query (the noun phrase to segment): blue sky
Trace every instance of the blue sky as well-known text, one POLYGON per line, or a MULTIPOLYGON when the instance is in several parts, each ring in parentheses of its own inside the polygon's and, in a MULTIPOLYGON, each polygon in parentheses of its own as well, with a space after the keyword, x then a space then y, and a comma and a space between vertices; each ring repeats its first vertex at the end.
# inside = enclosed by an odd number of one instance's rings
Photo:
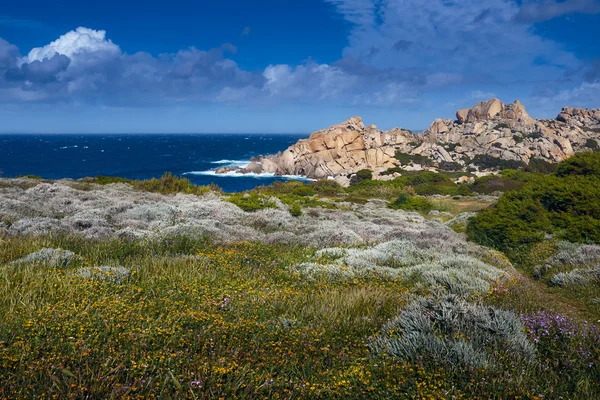
POLYGON ((426 128, 435 117, 452 118, 456 109, 470 106, 494 96, 507 103, 519 98, 535 118, 553 118, 564 105, 600 108, 600 0, 428 0, 332 0, 204 1, 134 2, 109 0, 100 2, 36 1, 3 3, 0 14, 0 132, 310 132, 359 114, 368 123, 387 129, 397 126, 413 129, 426 128))

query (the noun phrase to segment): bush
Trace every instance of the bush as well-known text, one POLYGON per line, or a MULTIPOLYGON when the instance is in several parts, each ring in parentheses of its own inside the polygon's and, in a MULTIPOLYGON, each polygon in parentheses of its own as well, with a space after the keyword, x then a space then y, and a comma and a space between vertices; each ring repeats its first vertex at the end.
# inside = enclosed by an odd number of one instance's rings
POLYGON ((304 184, 302 185, 297 187, 292 190, 292 194, 303 197, 308 196, 312 196, 316 194, 316 191, 310 186, 304 184))
POLYGON ((371 348, 377 353, 384 353, 403 360, 413 362, 418 361, 437 367, 440 363, 450 366, 477 368, 489 368, 502 367, 502 359, 506 357, 516 360, 534 358, 536 354, 535 347, 527 338, 519 318, 513 313, 491 307, 471 304, 454 296, 448 296, 443 298, 419 298, 407 306, 398 317, 385 325, 381 334, 371 342, 371 348))
POLYGON ((543 240, 546 233, 554 234, 558 238, 573 242, 592 243, 600 243, 600 167, 600 153, 579 153, 558 165, 556 175, 547 176, 536 174, 528 174, 520 178, 524 181, 515 181, 525 186, 520 190, 506 192, 495 206, 483 212, 471 220, 467 228, 467 233, 470 239, 482 244, 493 247, 504 252, 514 261, 522 263, 526 261, 527 254, 535 244, 543 240))
MULTIPOLYGON (((203 186, 193 185, 189 179, 176 176, 169 172, 165 172, 160 179, 153 178, 149 180, 137 181, 129 181, 136 189, 152 192, 155 192, 165 194, 174 194, 179 193, 199 195, 203 195, 211 191, 221 192, 221 189, 217 185, 203 186)), ((112 183, 118 182, 121 178, 106 178, 106 181, 112 183)))
POLYGON ((469 196, 473 194, 473 192, 469 186, 465 184, 458 185, 453 182, 445 182, 427 183, 414 186, 414 189, 416 194, 425 196, 430 195, 436 195, 463 196, 469 196))
POLYGON ((363 170, 359 170, 356 174, 351 177, 350 181, 350 185, 355 185, 363 181, 368 181, 372 180, 372 170, 368 169, 361 169, 363 170))
POLYGON ((528 165, 524 169, 525 172, 536 173, 550 174, 556 172, 558 165, 557 163, 551 163, 546 161, 542 159, 531 158, 528 165))
POLYGON ((409 195, 405 193, 401 193, 398 197, 394 202, 390 204, 390 207, 397 209, 400 209, 408 211, 415 211, 423 213, 427 213, 433 209, 433 204, 426 199, 421 197, 413 196, 409 195))
POLYGON ((489 175, 484 177, 478 178, 471 184, 471 189, 475 192, 482 194, 490 194, 496 192, 504 192, 517 190, 522 189, 525 185, 525 183, 503 176, 493 175, 489 175))
POLYGON ((399 167, 393 167, 389 168, 385 171, 380 174, 383 175, 391 175, 395 173, 399 173, 401 174, 405 172, 405 170, 399 167))
POLYGON ((315 190, 318 194, 326 196, 335 196, 344 192, 344 188, 335 181, 333 180, 324 179, 316 181, 310 183, 309 186, 315 190))
POLYGON ((534 245, 544 239, 544 233, 550 229, 550 223, 543 207, 539 201, 532 198, 529 193, 518 191, 505 193, 499 200, 497 205, 482 212, 470 220, 467 229, 467 234, 470 240, 502 251, 513 260, 521 260, 534 245))
POLYGON ((289 207, 289 211, 292 216, 297 217, 302 216, 302 210, 299 204, 298 203, 294 203, 289 207))
POLYGON ((132 180, 124 178, 119 177, 115 177, 105 176, 100 175, 100 176, 93 177, 88 179, 84 179, 84 181, 104 185, 116 183, 132 183, 132 180))
POLYGON ((581 152, 583 153, 578 153, 566 160, 560 163, 556 172, 556 176, 577 175, 586 175, 600 177, 600 154, 591 152, 581 152))
POLYGON ((506 160, 488 155, 476 155, 473 159, 468 162, 468 164, 475 165, 483 169, 495 169, 499 170, 508 169, 516 169, 525 167, 525 163, 521 161, 513 160, 506 160))
POLYGON ((585 143, 585 147, 591 150, 596 152, 600 151, 600 146, 597 140, 593 139, 587 139, 585 143))
POLYGON ((429 166, 433 166, 433 160, 425 156, 420 155, 416 155, 397 152, 394 157, 403 165, 407 165, 412 163, 417 164, 429 166))
POLYGON ((277 208, 275 201, 270 197, 258 194, 254 192, 248 193, 241 193, 232 195, 227 201, 231 202, 243 210, 247 212, 252 212, 267 208, 277 208))
POLYGON ((447 171, 451 172, 460 171, 464 168, 461 164, 455 162, 441 161, 439 164, 439 169, 443 171, 447 171))

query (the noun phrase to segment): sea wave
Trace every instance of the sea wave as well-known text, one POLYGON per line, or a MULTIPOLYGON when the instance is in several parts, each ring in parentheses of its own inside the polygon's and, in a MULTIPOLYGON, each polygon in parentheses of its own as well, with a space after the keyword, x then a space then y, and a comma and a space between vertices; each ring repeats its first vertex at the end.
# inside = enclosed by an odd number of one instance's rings
POLYGON ((245 167, 251 162, 248 160, 236 160, 222 159, 224 160, 220 160, 211 162, 211 164, 217 164, 229 166, 245 167))
POLYGON ((224 173, 218 173, 214 170, 209 170, 205 171, 194 171, 186 172, 182 175, 199 175, 204 176, 227 177, 254 178, 258 179, 273 178, 281 178, 293 180, 312 181, 317 181, 314 179, 308 178, 304 176, 296 175, 276 175, 273 173, 243 173, 235 171, 231 171, 224 173))

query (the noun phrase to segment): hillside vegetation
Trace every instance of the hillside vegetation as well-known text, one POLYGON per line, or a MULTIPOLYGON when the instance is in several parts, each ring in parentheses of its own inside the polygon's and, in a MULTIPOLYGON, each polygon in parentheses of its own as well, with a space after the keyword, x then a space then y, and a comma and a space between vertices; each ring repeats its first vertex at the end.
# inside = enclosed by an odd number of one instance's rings
POLYGON ((77 181, 49 181, 37 178, 0 179, 0 398, 324 398, 440 398, 574 398, 600 398, 600 333, 594 322, 600 320, 599 274, 600 254, 594 222, 598 220, 598 155, 585 153, 566 161, 553 173, 506 170, 500 175, 477 179, 471 184, 454 184, 452 173, 408 173, 389 181, 372 181, 366 171, 348 189, 329 181, 279 183, 244 193, 224 194, 216 187, 199 187, 172 175, 147 182, 101 177, 77 181))

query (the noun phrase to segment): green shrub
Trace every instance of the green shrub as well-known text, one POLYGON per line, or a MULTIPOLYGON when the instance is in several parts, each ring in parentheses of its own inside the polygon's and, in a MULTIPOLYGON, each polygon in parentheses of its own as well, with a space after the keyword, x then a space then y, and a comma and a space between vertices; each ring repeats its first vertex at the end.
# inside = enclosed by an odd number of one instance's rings
POLYGON ((600 151, 600 146, 598 142, 598 140, 589 138, 591 139, 587 139, 585 143, 585 147, 591 150, 596 152, 600 151))
POLYGON ((310 186, 304 184, 301 186, 296 187, 292 190, 292 194, 303 197, 316 195, 316 191, 310 186))
POLYGON ((521 260, 530 249, 544 238, 544 233, 550 229, 550 223, 542 205, 528 194, 521 191, 512 191, 504 194, 500 199, 497 205, 482 212, 470 220, 467 229, 467 235, 469 239, 481 244, 503 251, 511 260, 521 260))
POLYGON ((525 183, 504 176, 492 175, 482 177, 478 178, 471 184, 471 189, 475 192, 482 194, 490 194, 496 192, 505 192, 513 190, 518 190, 524 187, 525 183))
POLYGON ((542 159, 531 158, 528 165, 523 169, 525 172, 538 173, 548 174, 553 173, 557 170, 559 164, 555 163, 551 163, 542 159))
POLYGON ((433 204, 426 199, 422 197, 412 196, 405 193, 401 193, 396 200, 392 203, 390 205, 391 208, 400 209, 408 211, 415 211, 425 213, 427 213, 433 209, 433 204))
POLYGON ((576 175, 590 175, 598 177, 600 176, 600 154, 592 152, 581 152, 560 163, 556 172, 557 176, 576 175))
POLYGON ((133 181, 132 180, 120 177, 102 176, 101 174, 100 176, 93 177, 90 181, 97 184, 104 185, 116 183, 130 183, 133 181))
POLYGON ((465 184, 458 185, 453 182, 441 181, 443 182, 428 183, 417 185, 413 187, 416 194, 425 196, 430 195, 436 195, 463 196, 469 196, 473 194, 473 192, 469 186, 465 184))
MULTIPOLYGON (((39 176, 35 175, 27 174, 29 175, 17 175, 16 178, 25 178, 37 180, 43 180, 43 178, 39 176)), ((1 176, 1 172, 0 170, 0 174, 1 176)))
MULTIPOLYGON (((554 234, 557 238, 573 242, 592 243, 600 243, 600 167, 600 154, 588 152, 578 154, 559 164, 556 175, 527 174, 510 171, 510 175, 519 176, 522 181, 511 180, 525 186, 520 189, 506 192, 495 206, 482 212, 471 220, 467 228, 467 233, 470 239, 505 252, 512 260, 521 263, 536 243, 543 241, 545 233, 554 234)), ((509 179, 505 177, 498 177, 502 179, 509 179)))
POLYGON ((359 170, 356 174, 351 177, 350 181, 350 185, 355 185, 359 183, 364 181, 368 181, 372 180, 372 173, 373 171, 369 169, 361 169, 363 170, 359 170))
POLYGON ((294 202, 288 209, 291 215, 295 217, 298 217, 302 215, 302 210, 299 204, 294 202))
POLYGON ((234 204, 243 210, 248 212, 252 212, 267 208, 278 208, 275 202, 272 198, 262 195, 260 195, 255 192, 251 192, 247 193, 241 193, 235 194, 229 197, 228 201, 234 204))
POLYGON ((405 172, 405 170, 399 167, 391 167, 393 168, 389 168, 385 171, 380 174, 383 175, 391 175, 395 173, 399 173, 401 174, 405 172))
POLYGON ((310 183, 310 187, 314 189, 318 194, 326 196, 335 196, 340 194, 344 192, 344 188, 335 181, 333 180, 324 179, 316 181, 310 183))
POLYGON ((470 164, 475 165, 483 169, 496 169, 500 170, 507 169, 515 169, 522 168, 526 165, 522 161, 512 160, 507 160, 491 156, 486 154, 487 155, 477 155, 471 160, 467 163, 470 164))
POLYGON ((413 163, 422 165, 433 166, 433 160, 425 156, 420 155, 416 155, 397 152, 394 157, 403 165, 407 165, 413 163))
POLYGON ((455 162, 441 161, 439 164, 439 169, 442 171, 450 171, 448 172, 461 171, 464 167, 460 164, 455 162))
MULTIPOLYGON (((179 193, 199 195, 203 195, 211 191, 221 192, 221 189, 217 185, 203 186, 193 185, 188 179, 176 176, 169 172, 165 172, 160 179, 153 178, 149 180, 137 181, 129 181, 136 189, 141 190, 166 194, 174 194, 179 193)), ((105 178, 105 182, 115 183, 116 182, 120 182, 122 178, 105 178)))

